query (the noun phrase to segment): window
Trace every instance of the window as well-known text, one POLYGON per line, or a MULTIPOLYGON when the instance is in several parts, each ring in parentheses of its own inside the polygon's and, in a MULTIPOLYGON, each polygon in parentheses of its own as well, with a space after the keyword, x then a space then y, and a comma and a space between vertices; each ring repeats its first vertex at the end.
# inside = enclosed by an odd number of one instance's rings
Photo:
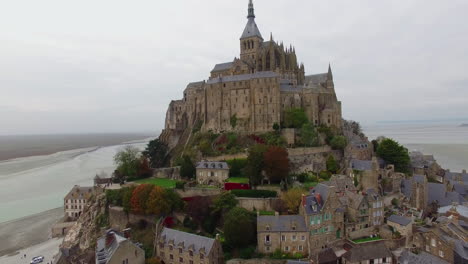
POLYGON ((270 242, 270 235, 266 235, 265 237, 265 241, 268 242, 270 242))
POLYGON ((303 246, 301 244, 298 248, 299 251, 303 251, 303 246))
POLYGON ((193 251, 191 249, 189 252, 189 256, 193 257, 193 251))
POLYGON ((267 251, 270 251, 270 247, 266 246, 268 247, 265 247, 266 252, 267 251))
POLYGON ((289 250, 289 246, 285 246, 284 250, 285 248, 285 252, 288 252, 289 250))
POLYGON ((268 225, 267 224, 265 228, 268 232, 270 230, 270 226, 268 225))
POLYGON ((296 235, 292 235, 292 241, 296 241, 297 238, 296 235))
POLYGON ((191 259, 189 262, 189 264, 193 264, 194 263, 191 259))
POLYGON ((204 255, 202 254, 200 254, 200 259, 204 259, 204 255))
POLYGON ((303 236, 305 235, 301 236, 301 240, 304 241, 305 241, 305 236, 303 236))
POLYGON ((183 249, 179 248, 179 254, 182 254, 182 250, 183 249))
POLYGON ((432 238, 431 241, 431 246, 436 247, 436 242, 434 238, 432 238))
POLYGON ((179 260, 180 263, 183 263, 184 261, 182 257, 180 257, 179 260))
POLYGON ((169 246, 169 250, 172 251, 173 250, 173 246, 169 246))
POLYGON ((286 241, 286 239, 285 235, 281 235, 281 241, 286 241))
POLYGON ((430 249, 429 245, 426 245, 426 251, 429 252, 430 250, 430 249))
POLYGON ((439 250, 439 256, 443 258, 444 256, 444 252, 441 250, 439 250))
POLYGON ((173 256, 174 255, 170 254, 170 259, 173 260, 173 256))

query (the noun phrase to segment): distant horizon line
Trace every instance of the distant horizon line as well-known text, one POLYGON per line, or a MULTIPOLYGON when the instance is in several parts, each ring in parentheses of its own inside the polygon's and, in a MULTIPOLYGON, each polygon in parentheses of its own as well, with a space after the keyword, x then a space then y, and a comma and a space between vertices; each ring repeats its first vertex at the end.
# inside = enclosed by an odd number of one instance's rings
MULTIPOLYGON (((374 122, 378 124, 387 123, 426 123, 443 122, 468 122, 468 118, 442 118, 438 119, 424 119, 404 120, 381 120, 374 122)), ((461 126, 462 123, 460 123, 461 126)))
POLYGON ((75 132, 71 133, 67 132, 63 132, 41 133, 29 133, 7 134, 0 134, 0 137, 19 136, 62 136, 66 135, 69 136, 90 135, 132 135, 157 136, 162 132, 159 130, 157 131, 151 131, 129 132, 75 132))

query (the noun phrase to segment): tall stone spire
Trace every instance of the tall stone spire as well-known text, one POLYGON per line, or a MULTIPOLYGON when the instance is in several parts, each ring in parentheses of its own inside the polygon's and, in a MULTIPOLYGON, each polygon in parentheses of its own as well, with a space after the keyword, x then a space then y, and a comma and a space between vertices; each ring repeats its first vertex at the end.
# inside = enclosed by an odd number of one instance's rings
POLYGON ((333 76, 331 68, 331 64, 329 62, 329 66, 327 75, 327 79, 329 80, 333 80, 333 76))
POLYGON ((249 0, 248 11, 248 17, 246 18, 255 18, 254 10, 253 1, 251 0, 249 0))

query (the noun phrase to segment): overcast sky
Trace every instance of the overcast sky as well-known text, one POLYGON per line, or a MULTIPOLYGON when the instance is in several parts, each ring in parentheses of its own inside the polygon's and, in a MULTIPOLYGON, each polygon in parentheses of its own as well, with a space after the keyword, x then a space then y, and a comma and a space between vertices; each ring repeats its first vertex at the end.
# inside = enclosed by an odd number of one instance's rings
MULTIPOLYGON (((247 0, 158 0, 146 1, 88 0, 74 1, 52 0, 30 1, 4 1, 0 10, 0 134, 18 134, 99 132, 156 131, 163 127, 166 109, 171 99, 180 99, 188 82, 207 79, 214 64, 230 61, 239 54, 239 38, 247 21, 247 0)), ((414 120, 468 118, 468 15, 468 1, 464 0, 388 0, 384 1, 368 0, 339 1, 307 0, 254 0, 257 24, 266 40, 272 31, 275 39, 295 46, 299 61, 304 62, 307 74, 325 72, 331 61, 338 97, 342 102, 344 117, 366 124, 381 120, 414 120)))

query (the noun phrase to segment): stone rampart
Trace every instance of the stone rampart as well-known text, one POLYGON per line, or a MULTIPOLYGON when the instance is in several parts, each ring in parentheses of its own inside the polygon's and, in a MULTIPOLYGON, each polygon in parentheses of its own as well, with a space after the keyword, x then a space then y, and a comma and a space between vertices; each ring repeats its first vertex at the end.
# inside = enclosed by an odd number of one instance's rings
POLYGON ((236 198, 239 202, 238 206, 244 208, 248 210, 253 211, 254 209, 258 211, 274 211, 274 204, 280 199, 278 198, 249 198, 240 197, 236 198))
POLYGON ((154 169, 153 173, 153 177, 158 178, 166 178, 176 180, 180 180, 180 167, 171 167, 167 168, 162 168, 154 169))
POLYGON ((222 189, 212 188, 207 188, 187 187, 183 190, 176 189, 175 191, 176 191, 182 198, 200 196, 214 196, 219 195, 222 191, 222 189))

